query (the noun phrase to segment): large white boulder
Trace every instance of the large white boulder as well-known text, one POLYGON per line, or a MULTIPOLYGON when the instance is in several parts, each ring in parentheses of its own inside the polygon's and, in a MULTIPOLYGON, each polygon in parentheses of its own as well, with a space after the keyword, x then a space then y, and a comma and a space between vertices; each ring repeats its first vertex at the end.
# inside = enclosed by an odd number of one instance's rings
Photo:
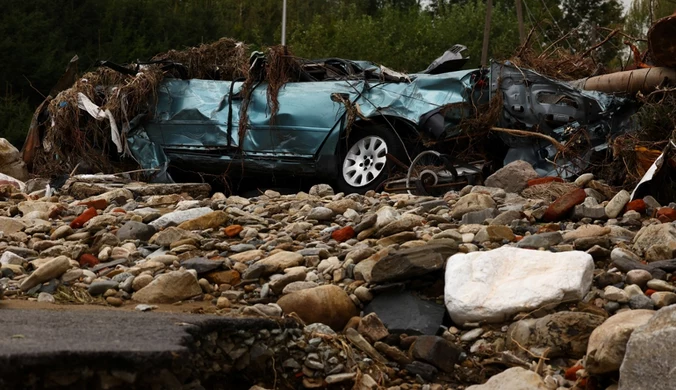
POLYGON ((445 303, 452 320, 457 324, 462 325, 467 322, 485 321, 490 322, 502 322, 519 312, 532 310, 548 304, 556 304, 566 301, 582 299, 590 289, 593 277, 594 264, 591 256, 585 252, 577 251, 557 253, 508 247, 502 247, 486 252, 459 253, 450 257, 446 265, 445 284, 445 303))

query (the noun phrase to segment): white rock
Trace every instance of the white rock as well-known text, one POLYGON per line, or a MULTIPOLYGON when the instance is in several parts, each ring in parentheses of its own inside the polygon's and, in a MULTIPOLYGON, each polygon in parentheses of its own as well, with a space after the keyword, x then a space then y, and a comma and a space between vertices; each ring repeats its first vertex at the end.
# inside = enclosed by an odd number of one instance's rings
POLYGON ((466 390, 548 390, 542 378, 534 372, 520 367, 513 367, 499 374, 492 376, 485 384, 469 386, 466 390))
POLYGON ((586 173, 581 175, 575 180, 575 184, 578 186, 583 187, 587 185, 590 181, 594 179, 594 175, 591 173, 586 173))
POLYGON ((59 256, 45 263, 38 268, 27 278, 22 281, 20 287, 24 292, 29 290, 37 285, 59 277, 67 271, 71 266, 70 259, 65 256, 59 256))
POLYGON ((614 286, 610 285, 604 289, 603 297, 608 300, 617 302, 624 303, 628 302, 629 298, 628 294, 623 290, 614 286))
POLYGON ((615 195, 609 202, 605 207, 606 215, 610 218, 616 218, 621 213, 625 206, 630 200, 630 194, 626 190, 622 190, 615 195))
POLYGON ((177 225, 183 222, 194 219, 207 214, 213 212, 213 209, 206 207, 200 207, 202 208, 197 208, 186 210, 170 212, 155 220, 148 224, 157 228, 163 228, 172 225, 177 225))
POLYGON ((16 265, 22 265, 25 260, 20 256, 8 251, 5 251, 0 258, 0 264, 5 265, 11 264, 16 265))
POLYGON ((655 312, 651 310, 632 310, 619 313, 609 318, 592 332, 587 347, 587 357, 585 365, 586 370, 593 374, 602 374, 619 370, 621 364, 624 357, 627 343, 634 329, 644 324, 653 316, 655 312))
POLYGON ((544 305, 565 301, 582 299, 590 289, 593 277, 594 263, 590 255, 580 251, 573 251, 558 253, 522 249, 510 247, 503 247, 487 252, 460 253, 450 257, 447 263, 445 278, 445 302, 448 312, 455 323, 460 324, 479 321, 496 322, 505 321, 518 312, 534 310, 544 305))

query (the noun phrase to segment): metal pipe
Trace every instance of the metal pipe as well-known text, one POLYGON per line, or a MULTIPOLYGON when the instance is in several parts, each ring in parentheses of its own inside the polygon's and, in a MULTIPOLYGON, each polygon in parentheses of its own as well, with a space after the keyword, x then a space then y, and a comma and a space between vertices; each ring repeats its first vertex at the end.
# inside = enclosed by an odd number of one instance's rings
POLYGON ((647 68, 613 73, 599 76, 591 77, 571 82, 574 87, 585 90, 591 90, 609 93, 621 93, 636 94, 637 92, 648 93, 655 91, 659 86, 672 85, 676 84, 676 70, 670 68, 660 67, 647 68))
POLYGON ((286 45, 286 29, 287 9, 287 0, 283 0, 282 21, 282 30, 281 45, 284 46, 286 45))

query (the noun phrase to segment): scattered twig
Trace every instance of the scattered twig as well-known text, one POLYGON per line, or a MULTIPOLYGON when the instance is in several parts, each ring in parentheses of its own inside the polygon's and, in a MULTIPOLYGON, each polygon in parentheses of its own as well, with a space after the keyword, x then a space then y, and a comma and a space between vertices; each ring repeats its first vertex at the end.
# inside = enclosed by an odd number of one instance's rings
POLYGON ((531 137, 538 137, 546 140, 556 147, 559 152, 565 152, 566 148, 565 146, 550 136, 543 134, 539 133, 513 129, 509 129, 497 127, 491 127, 491 131, 501 132, 518 136, 531 137))
POLYGON ((520 57, 523 53, 524 50, 528 47, 529 47, 530 41, 535 31, 535 27, 533 27, 529 32, 529 33, 526 39, 523 44, 519 49, 516 55, 516 57, 520 57))

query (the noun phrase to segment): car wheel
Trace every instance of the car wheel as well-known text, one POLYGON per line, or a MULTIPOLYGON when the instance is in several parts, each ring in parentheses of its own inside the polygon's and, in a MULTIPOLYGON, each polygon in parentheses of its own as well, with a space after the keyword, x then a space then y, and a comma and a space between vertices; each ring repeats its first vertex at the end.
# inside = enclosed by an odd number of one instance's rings
POLYGON ((350 193, 364 193, 376 189, 386 180, 395 164, 386 157, 388 153, 403 162, 406 161, 406 154, 401 138, 391 129, 384 126, 374 126, 362 129, 355 128, 349 138, 347 147, 341 154, 338 176, 338 188, 341 192, 350 193))

